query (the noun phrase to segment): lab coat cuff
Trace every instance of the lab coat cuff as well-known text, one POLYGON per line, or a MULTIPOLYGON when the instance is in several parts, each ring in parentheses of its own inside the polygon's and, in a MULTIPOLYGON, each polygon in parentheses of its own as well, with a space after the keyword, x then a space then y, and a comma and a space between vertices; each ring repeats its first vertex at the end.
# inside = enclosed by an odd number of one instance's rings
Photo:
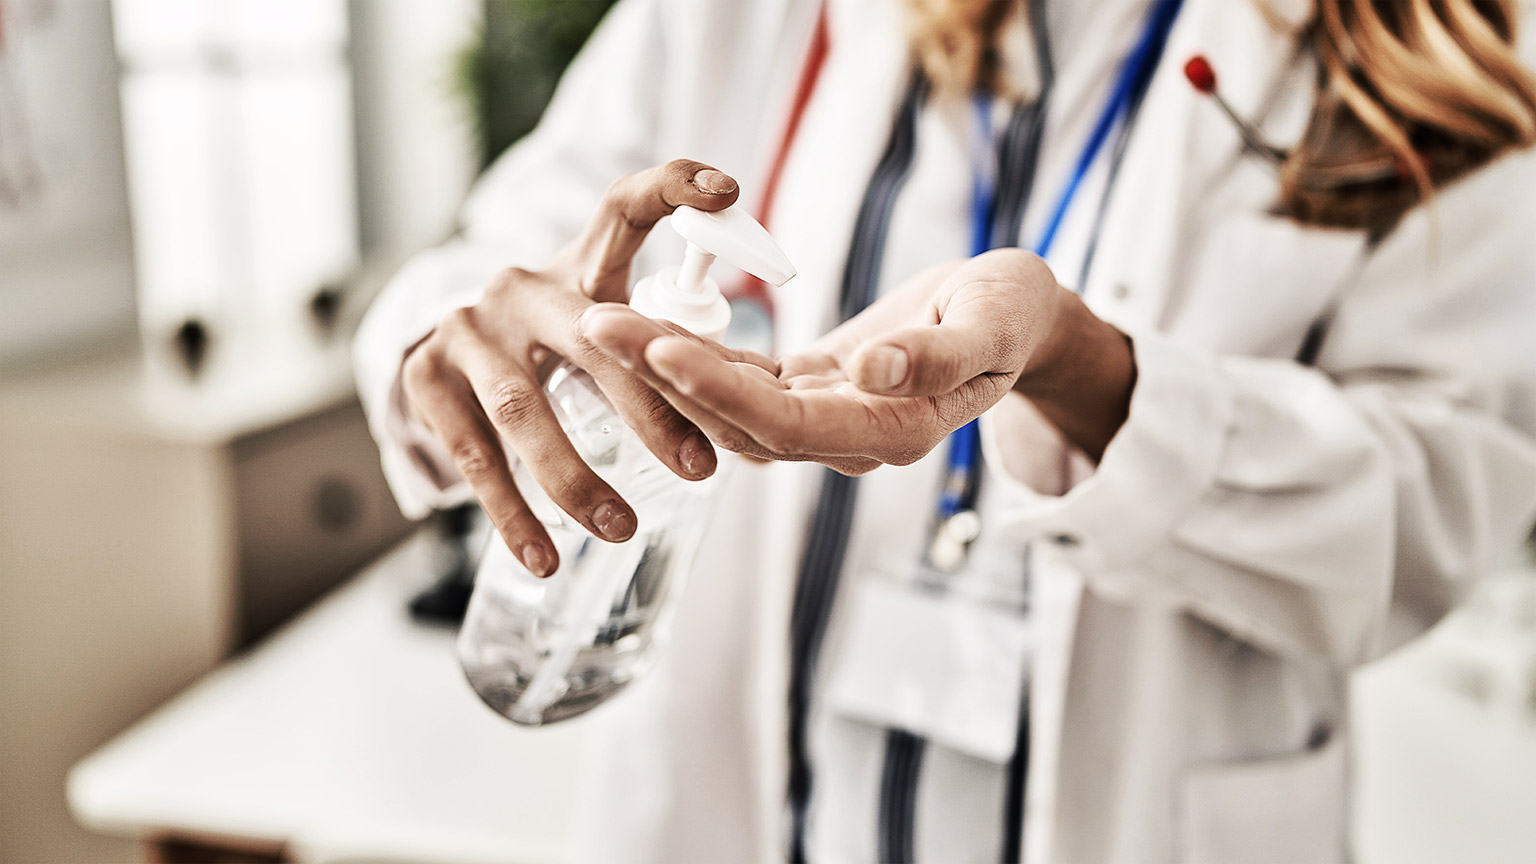
POLYGON ((421 519, 433 510, 455 506, 471 499, 472 493, 439 440, 407 410, 400 377, 407 352, 430 333, 449 311, 475 304, 482 297, 487 274, 494 271, 494 262, 471 250, 462 247, 425 253, 407 265, 384 290, 365 318, 353 346, 359 391, 373 436, 378 444, 384 476, 404 516, 421 519))
MULTIPOLYGON (((1034 540, 1053 542, 1081 571, 1109 581, 1128 578, 1129 565, 1144 558, 1206 494, 1213 484, 1233 412, 1233 394, 1218 371, 1215 356, 1178 345, 1157 333, 1131 334, 1138 374, 1126 421, 1106 449, 1095 471, 1063 495, 1040 493, 1002 471, 991 472, 1008 487, 1002 518, 1007 527, 1034 540)), ((992 422, 989 437, 1009 434, 992 422)))
POLYGON ((434 510, 446 509, 469 501, 473 496, 471 488, 454 465, 445 447, 424 425, 408 413, 397 375, 383 421, 386 432, 379 437, 381 461, 385 478, 403 514, 409 519, 421 519, 434 510))

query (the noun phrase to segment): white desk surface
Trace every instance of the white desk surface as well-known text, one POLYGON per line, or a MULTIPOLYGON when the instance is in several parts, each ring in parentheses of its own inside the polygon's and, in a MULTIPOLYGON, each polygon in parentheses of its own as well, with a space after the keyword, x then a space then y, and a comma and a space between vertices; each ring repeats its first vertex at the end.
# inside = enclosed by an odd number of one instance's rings
POLYGON ((68 800, 77 819, 96 831, 137 836, 179 832, 285 843, 304 861, 564 862, 569 858, 577 738, 593 716, 539 730, 517 728, 484 706, 465 683, 453 652, 453 632, 411 622, 403 604, 431 576, 427 545, 419 538, 408 542, 244 657, 233 660, 77 765, 68 779, 68 800))
MULTIPOLYGON (((69 779, 69 800, 77 819, 94 830, 137 836, 172 831, 285 843, 304 862, 562 863, 572 859, 580 738, 605 712, 538 731, 515 727, 484 707, 462 679, 449 630, 414 625, 404 613, 405 600, 431 579, 427 546, 419 539, 407 543, 242 659, 229 663, 76 766, 69 779)), ((1473 704, 1436 681, 1435 664, 1455 630, 1443 629, 1413 648, 1365 671, 1356 679, 1357 851, 1366 864, 1412 864, 1458 860, 1492 864, 1529 862, 1536 847, 1536 722, 1473 704)))
POLYGON ((1530 864, 1536 857, 1536 691, 1536 563, 1528 562, 1484 581, 1470 605, 1455 612, 1437 628, 1403 650, 1358 672, 1353 679, 1356 774, 1354 810, 1358 860, 1363 864, 1530 864), (1497 675, 1505 675, 1503 691, 1488 684, 1498 683, 1497 675))
POLYGON ((1366 673, 1356 680, 1356 795, 1353 813, 1359 864, 1530 864, 1536 857, 1536 721, 1498 715, 1403 667, 1366 673))

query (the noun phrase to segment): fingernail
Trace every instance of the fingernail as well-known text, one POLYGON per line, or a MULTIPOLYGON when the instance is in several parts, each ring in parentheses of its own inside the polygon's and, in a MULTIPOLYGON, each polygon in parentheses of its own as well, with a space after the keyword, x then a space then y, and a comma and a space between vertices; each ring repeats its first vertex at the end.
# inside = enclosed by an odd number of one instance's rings
POLYGON ((701 191, 712 194, 726 194, 736 190, 737 186, 736 182, 726 174, 712 169, 704 169, 694 175, 694 183, 701 191))
POLYGON ((633 516, 616 502, 610 501, 597 506, 593 514, 593 523, 605 539, 612 541, 624 541, 634 534, 635 521, 633 516))
POLYGON ((702 478, 711 475, 717 466, 717 460, 712 448, 701 433, 695 432, 689 435, 680 446, 678 453, 679 462, 686 472, 695 477, 702 478))
POLYGON ((534 575, 541 578, 547 577, 552 569, 553 560, 549 552, 540 544, 531 543, 523 546, 519 557, 526 568, 534 575))
POLYGON ((881 390, 893 390, 901 386, 907 378, 909 365, 908 355, 903 349, 891 346, 886 346, 872 350, 865 363, 865 378, 872 387, 881 390))

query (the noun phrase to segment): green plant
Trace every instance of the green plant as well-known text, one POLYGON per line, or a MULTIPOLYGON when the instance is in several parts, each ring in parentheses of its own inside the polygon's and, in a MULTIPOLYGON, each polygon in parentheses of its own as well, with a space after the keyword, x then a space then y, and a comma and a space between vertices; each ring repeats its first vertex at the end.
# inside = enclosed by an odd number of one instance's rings
POLYGON ((477 37, 456 56, 456 87, 466 100, 475 119, 482 169, 536 125, 562 73, 615 0, 485 0, 485 20, 477 37))

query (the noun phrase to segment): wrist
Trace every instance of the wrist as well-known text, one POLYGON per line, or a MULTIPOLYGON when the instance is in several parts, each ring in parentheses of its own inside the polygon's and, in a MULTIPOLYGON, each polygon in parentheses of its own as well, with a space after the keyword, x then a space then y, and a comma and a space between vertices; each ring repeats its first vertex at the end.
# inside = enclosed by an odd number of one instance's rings
POLYGON ((1073 291, 1057 286, 1059 295, 1055 314, 1047 332, 1031 354, 1013 389, 1034 401, 1062 398, 1084 386, 1095 386, 1111 372, 1112 354, 1125 346, 1123 333, 1096 316, 1073 291))
POLYGON ((1126 420, 1136 377, 1135 359, 1131 341, 1123 332, 1096 316, 1076 295, 1062 288, 1063 295, 1056 318, 1049 333, 1032 356, 1012 389, 1029 399, 1074 445, 1096 460, 1126 420))

